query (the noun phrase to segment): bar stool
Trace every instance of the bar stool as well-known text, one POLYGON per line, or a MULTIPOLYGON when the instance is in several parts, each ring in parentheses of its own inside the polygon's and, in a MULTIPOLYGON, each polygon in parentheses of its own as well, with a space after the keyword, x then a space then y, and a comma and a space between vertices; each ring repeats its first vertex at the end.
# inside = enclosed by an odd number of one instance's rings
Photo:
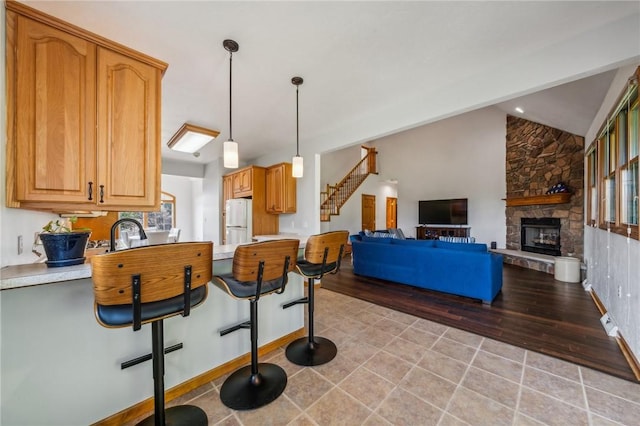
POLYGON ((296 263, 299 244, 298 239, 284 239, 239 245, 235 250, 233 260, 232 273, 214 276, 212 281, 234 298, 250 301, 250 320, 220 331, 220 335, 223 336, 239 329, 250 329, 251 351, 251 365, 240 368, 231 374, 222 385, 220 392, 220 398, 227 407, 238 410, 255 409, 270 403, 280 396, 287 384, 287 376, 285 371, 277 365, 268 363, 258 363, 258 301, 260 297, 274 292, 279 294, 283 292, 288 281, 288 272, 293 270, 296 263))
POLYGON ((349 235, 348 231, 334 231, 311 236, 307 240, 303 260, 298 260, 296 267, 299 274, 308 279, 308 296, 283 305, 283 310, 297 304, 304 303, 308 304, 308 336, 293 341, 286 347, 286 356, 288 360, 298 365, 309 366, 321 365, 330 361, 337 355, 336 345, 330 340, 323 337, 314 336, 314 279, 321 279, 324 274, 335 273, 339 270, 344 250, 349 235))
MULTIPOLYGON (((132 326, 134 332, 141 329, 142 324, 152 323, 152 350, 154 389, 154 413, 138 424, 158 426, 175 425, 207 426, 208 421, 205 412, 198 407, 187 405, 171 407, 165 410, 164 397, 164 355, 163 320, 176 315, 189 316, 191 308, 199 306, 206 298, 212 275, 212 242, 189 242, 172 244, 149 246, 97 255, 92 258, 92 277, 94 289, 96 320, 104 327, 112 328, 132 326)), ((140 362, 149 358, 141 357, 140 362)))

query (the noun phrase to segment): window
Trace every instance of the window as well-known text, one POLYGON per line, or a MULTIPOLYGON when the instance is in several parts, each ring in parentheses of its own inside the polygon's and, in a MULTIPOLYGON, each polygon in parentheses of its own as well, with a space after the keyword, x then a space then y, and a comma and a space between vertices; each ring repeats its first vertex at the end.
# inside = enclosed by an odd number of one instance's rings
POLYGON ((587 222, 592 225, 598 224, 602 228, 609 228, 613 232, 639 238, 639 188, 640 184, 639 157, 639 130, 638 77, 640 73, 639 67, 634 76, 630 79, 626 89, 604 125, 597 140, 586 153, 587 180, 586 184, 587 198, 587 222))
MULTIPOLYGON (((145 229, 149 228, 161 231, 168 231, 175 227, 175 209, 176 199, 174 195, 166 192, 161 192, 161 202, 159 211, 151 212, 120 212, 119 217, 121 218, 126 217, 136 219, 142 224, 145 229)), ((127 223, 123 223, 120 228, 129 232, 129 235, 138 235, 138 229, 134 225, 127 223)))
POLYGON ((598 207, 598 197, 597 174, 597 151, 594 147, 587 155, 587 209, 587 223, 592 226, 596 225, 598 222, 598 218, 597 214, 599 210, 598 207))
POLYGON ((625 155, 621 157, 621 220, 624 225, 638 225, 638 185, 639 183, 638 164, 638 89, 636 85, 635 89, 628 98, 628 106, 621 115, 620 126, 625 128, 625 137, 624 144, 621 143, 620 150, 625 150, 625 155))
POLYGON ((616 141, 615 122, 610 122, 607 127, 605 135, 600 140, 600 144, 603 155, 602 169, 603 183, 603 203, 602 208, 603 214, 602 219, 602 223, 608 222, 610 224, 616 222, 616 158, 616 141))

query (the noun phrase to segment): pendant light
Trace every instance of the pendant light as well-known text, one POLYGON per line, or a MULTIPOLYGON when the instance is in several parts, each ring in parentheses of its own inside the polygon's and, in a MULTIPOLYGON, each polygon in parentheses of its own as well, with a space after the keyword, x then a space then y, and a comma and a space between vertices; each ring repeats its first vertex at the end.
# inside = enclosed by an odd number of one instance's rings
POLYGON ((299 154, 299 124, 298 101, 298 91, 299 87, 303 82, 303 78, 299 77, 293 77, 291 81, 296 87, 296 154, 292 160, 292 176, 295 178, 299 178, 303 177, 303 158, 299 154))
POLYGON ((229 139, 223 143, 223 164, 225 168, 238 168, 238 144, 232 139, 232 57, 233 53, 238 51, 239 47, 238 43, 229 39, 227 39, 223 41, 224 48, 230 53, 229 68, 229 139))

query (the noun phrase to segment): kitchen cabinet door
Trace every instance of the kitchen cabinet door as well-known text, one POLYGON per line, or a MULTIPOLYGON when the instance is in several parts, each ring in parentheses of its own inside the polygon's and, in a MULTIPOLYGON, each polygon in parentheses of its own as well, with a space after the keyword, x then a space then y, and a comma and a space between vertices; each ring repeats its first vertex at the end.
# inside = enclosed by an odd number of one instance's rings
POLYGON ((226 201, 233 198, 233 175, 224 175, 223 178, 223 197, 221 210, 222 222, 222 233, 221 231, 222 239, 222 244, 227 244, 226 239, 226 211, 225 207, 226 205, 226 201))
POLYGON ((253 186, 253 167, 249 167, 238 171, 233 174, 233 192, 234 198, 238 198, 252 196, 253 186))
POLYGON ((95 64, 96 46, 90 42, 22 16, 16 18, 16 69, 20 71, 15 73, 15 102, 7 108, 15 108, 15 132, 12 145, 15 150, 15 185, 16 197, 19 201, 90 203, 89 182, 95 182, 95 163, 96 149, 95 126, 95 64))
POLYGON ((160 180, 161 166, 159 141, 160 81, 161 77, 158 69, 108 49, 98 48, 97 60, 98 172, 98 205, 114 205, 140 208, 147 207, 158 207, 160 198, 160 180))
POLYGON ((288 213, 296 213, 296 180, 292 176, 292 168, 291 163, 281 163, 272 166, 267 169, 266 176, 266 207, 268 212, 273 214, 288 213))

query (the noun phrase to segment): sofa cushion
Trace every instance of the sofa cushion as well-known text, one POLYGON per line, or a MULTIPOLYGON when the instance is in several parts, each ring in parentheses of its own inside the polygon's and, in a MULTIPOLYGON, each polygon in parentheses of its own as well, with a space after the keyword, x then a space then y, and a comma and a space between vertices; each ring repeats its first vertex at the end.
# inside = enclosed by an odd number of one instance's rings
POLYGON ((440 248, 444 249, 464 251, 483 252, 487 252, 487 245, 480 243, 455 243, 437 240, 436 239, 435 246, 436 248, 440 248))
POLYGON ((388 231, 390 234, 394 236, 394 238, 405 240, 406 238, 403 232, 400 228, 389 228, 388 231))

